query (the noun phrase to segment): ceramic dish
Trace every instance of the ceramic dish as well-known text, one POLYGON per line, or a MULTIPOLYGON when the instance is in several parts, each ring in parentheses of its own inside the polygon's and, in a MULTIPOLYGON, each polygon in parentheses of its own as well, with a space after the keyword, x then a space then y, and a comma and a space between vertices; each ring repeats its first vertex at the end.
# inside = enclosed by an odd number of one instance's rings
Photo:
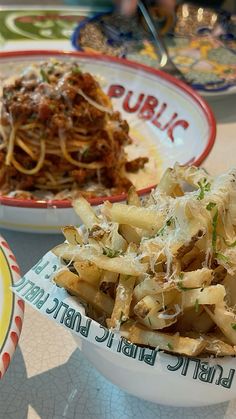
POLYGON ((13 294, 10 288, 20 277, 20 272, 14 256, 5 240, 0 235, 0 379, 2 378, 8 367, 18 342, 22 326, 24 307, 23 301, 13 294))
MULTIPOLYGON (((130 149, 125 150, 136 158, 140 155, 148 155, 150 160, 147 169, 143 169, 131 179, 139 190, 140 194, 149 192, 158 181, 161 174, 165 168, 170 167, 177 161, 182 164, 190 163, 198 165, 206 158, 214 143, 216 132, 216 126, 213 114, 207 104, 190 88, 181 82, 164 73, 136 63, 106 56, 82 53, 47 51, 22 51, 0 53, 1 76, 14 73, 16 67, 22 68, 32 63, 55 57, 64 60, 75 59, 79 61, 82 70, 90 72, 98 78, 103 88, 111 97, 115 109, 119 110, 130 125, 130 134, 134 144, 130 149)), ((0 201, 0 223, 1 227, 19 231, 57 233, 60 227, 67 224, 76 224, 78 221, 71 207, 71 201, 39 200, 23 200, 1 196, 0 201)), ((125 194, 105 198, 114 201, 125 200, 125 194)), ((92 204, 96 205, 102 202, 104 198, 91 199, 92 204)))
MULTIPOLYGON (((236 93, 236 24, 229 14, 191 5, 185 4, 178 7, 175 24, 172 31, 168 24, 169 34, 165 40, 169 53, 176 65, 191 82, 192 86, 204 96, 223 96, 236 93)), ((72 35, 72 45, 79 50, 107 53, 116 56, 120 56, 156 67, 159 59, 151 38, 141 25, 139 21, 134 19, 133 23, 123 23, 121 30, 118 23, 110 18, 110 13, 102 14, 101 13, 81 21, 72 35)))
POLYGON ((236 376, 235 357, 228 356, 217 358, 196 356, 192 357, 164 353, 158 350, 133 344, 125 339, 114 329, 109 330, 85 315, 85 309, 78 301, 63 289, 56 286, 52 279, 57 269, 61 267, 60 261, 52 252, 48 252, 19 282, 14 288, 14 292, 34 309, 72 333, 80 349, 84 355, 107 379, 132 395, 157 403, 173 406, 203 406, 227 401, 236 398, 236 376), (40 304, 36 303, 40 300, 40 304))

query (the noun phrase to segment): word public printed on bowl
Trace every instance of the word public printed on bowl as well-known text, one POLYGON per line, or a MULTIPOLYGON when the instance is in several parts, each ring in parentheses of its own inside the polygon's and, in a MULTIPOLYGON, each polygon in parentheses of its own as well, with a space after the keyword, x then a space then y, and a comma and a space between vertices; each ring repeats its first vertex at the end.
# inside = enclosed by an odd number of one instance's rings
POLYGON ((230 389, 235 379, 235 370, 228 365, 224 365, 216 358, 190 358, 176 354, 166 354, 158 350, 158 348, 154 349, 141 347, 130 342, 120 335, 118 331, 108 329, 85 315, 85 309, 74 297, 70 295, 63 289, 58 287, 53 281, 53 277, 58 270, 62 269, 64 265, 60 261, 52 252, 48 252, 31 270, 16 283, 12 286, 12 290, 22 299, 34 308, 81 338, 86 340, 105 349, 118 353, 120 357, 127 357, 145 364, 150 367, 159 368, 163 371, 169 374, 179 374, 179 376, 213 385, 220 386, 226 389, 230 389))

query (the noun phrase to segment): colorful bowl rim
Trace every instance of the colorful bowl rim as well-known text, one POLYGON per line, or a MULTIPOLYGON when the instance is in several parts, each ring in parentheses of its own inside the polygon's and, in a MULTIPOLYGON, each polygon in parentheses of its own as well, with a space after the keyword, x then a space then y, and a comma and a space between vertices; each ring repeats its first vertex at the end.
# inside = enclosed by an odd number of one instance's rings
MULTIPOLYGON (((2 347, 0 349, 0 381, 5 373, 11 361, 13 355, 17 346, 21 331, 24 315, 24 302, 17 296, 13 293, 13 302, 11 312, 11 317, 8 325, 7 330, 2 347)), ((10 279, 12 284, 18 281, 20 277, 20 270, 15 257, 8 244, 0 234, 0 249, 4 258, 6 262, 7 268, 10 275, 10 279)))
MULTIPOLYGON (((81 57, 102 62, 109 62, 121 65, 124 67, 140 70, 161 78, 185 92, 196 104, 201 109, 205 116, 209 127, 209 133, 206 146, 200 156, 195 160, 184 164, 193 164, 198 167, 203 162, 210 152, 214 144, 216 135, 216 123, 214 115, 211 109, 204 99, 195 91, 190 86, 168 74, 160 70, 132 61, 107 55, 75 51, 55 50, 45 50, 28 50, 0 52, 0 60, 9 58, 15 58, 49 56, 68 56, 77 58, 81 57)), ((72 202, 69 200, 41 200, 21 199, 10 197, 0 196, 0 204, 8 206, 30 208, 55 208, 60 209, 72 207, 72 202)), ((125 192, 121 194, 87 199, 93 205, 98 205, 107 200, 114 202, 125 200, 127 195, 125 192)), ((152 185, 137 191, 141 196, 148 193, 157 185, 152 185)))
MULTIPOLYGON (((217 93, 221 93, 227 91, 236 87, 236 83, 232 82, 226 82, 223 80, 219 80, 218 82, 200 83, 191 83, 192 88, 198 91, 198 92, 214 94, 217 93)), ((113 12, 113 8, 103 12, 99 12, 94 15, 90 17, 85 17, 75 28, 71 36, 71 43, 74 48, 78 51, 84 51, 84 49, 80 46, 79 41, 79 36, 81 31, 87 24, 95 22, 104 16, 111 14, 113 12)), ((221 9, 217 9, 217 13, 222 14, 230 15, 230 13, 221 9)), ((176 36, 173 34, 169 34, 174 38, 181 38, 181 36, 176 36)), ((226 49, 230 49, 226 46, 225 47, 226 49)), ((225 34, 226 36, 231 34, 225 34)), ((207 7, 204 8, 207 9, 207 7)), ((124 57, 125 59, 125 54, 124 57)))

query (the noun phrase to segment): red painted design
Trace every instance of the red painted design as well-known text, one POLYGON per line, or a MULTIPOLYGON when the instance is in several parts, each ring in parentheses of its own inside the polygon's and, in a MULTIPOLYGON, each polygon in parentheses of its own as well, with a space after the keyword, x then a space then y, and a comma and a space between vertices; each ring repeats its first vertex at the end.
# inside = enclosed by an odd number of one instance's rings
POLYGON ((139 118, 146 120, 150 120, 154 115, 155 113, 155 109, 158 105, 159 102, 158 101, 154 96, 148 95, 146 98, 144 103, 140 110, 139 115, 138 113, 139 118))
POLYGON ((10 334, 10 336, 12 340, 15 347, 17 346, 18 340, 19 338, 16 332, 12 331, 10 334))
POLYGON ((6 352, 2 355, 2 359, 5 371, 6 371, 9 365, 10 361, 10 355, 6 352))
MULTIPOLYGON (((1 369, 0 374, 0 381, 9 366, 9 364, 12 356, 17 345, 22 327, 24 308, 24 302, 16 296, 15 301, 13 308, 13 321, 10 325, 10 329, 9 333, 6 337, 4 348, 5 352, 2 354, 0 354, 0 365, 1 369), (14 330, 16 326, 18 330, 14 330)), ((18 278, 20 271, 16 261, 15 257, 12 253, 11 250, 5 240, 0 236, 0 246, 2 246, 5 256, 9 264, 14 262, 14 265, 10 265, 11 271, 13 277, 13 281, 16 282, 18 278), (8 250, 6 252, 4 248, 8 250)))
POLYGON ((14 265, 11 265, 11 269, 17 273, 18 274, 20 274, 20 270, 18 266, 14 265))
POLYGON ((137 112, 142 102, 143 102, 144 94, 142 93, 139 94, 138 98, 135 103, 131 106, 130 102, 133 95, 133 93, 132 91, 128 91, 128 92, 125 99, 123 103, 123 107, 126 112, 131 113, 137 112))
POLYGON ((20 332, 22 328, 22 321, 20 317, 18 316, 16 316, 15 319, 15 323, 16 325, 19 330, 20 332))
POLYGON ((17 302, 22 311, 24 311, 24 309, 25 305, 23 300, 18 300, 17 302))
POLYGON ((9 250, 10 249, 8 243, 5 241, 1 241, 1 245, 9 250))

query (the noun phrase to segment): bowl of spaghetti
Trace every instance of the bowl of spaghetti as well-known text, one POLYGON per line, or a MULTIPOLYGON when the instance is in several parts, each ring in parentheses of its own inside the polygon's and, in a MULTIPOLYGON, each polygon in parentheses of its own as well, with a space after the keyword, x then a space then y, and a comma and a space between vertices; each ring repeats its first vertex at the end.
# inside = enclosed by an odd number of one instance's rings
POLYGON ((75 223, 71 202, 81 194, 96 206, 105 200, 118 201, 125 200, 130 186, 134 185, 141 194, 148 193, 158 181, 164 169, 178 161, 182 164, 193 163, 198 166, 209 153, 215 138, 215 120, 207 104, 188 86, 166 74, 142 65, 113 57, 75 52, 44 51, 1 52, 0 139, 0 200, 1 204, 0 227, 22 231, 41 232, 58 232, 61 225, 75 223))

